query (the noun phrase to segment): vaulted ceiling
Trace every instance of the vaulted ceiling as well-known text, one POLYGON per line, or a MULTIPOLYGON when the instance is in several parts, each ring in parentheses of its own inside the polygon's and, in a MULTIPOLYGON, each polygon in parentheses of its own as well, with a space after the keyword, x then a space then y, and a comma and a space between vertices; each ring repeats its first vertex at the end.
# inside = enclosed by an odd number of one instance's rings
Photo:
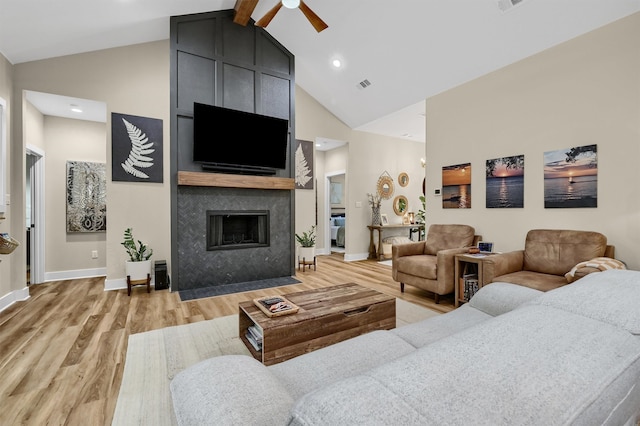
MULTIPOLYGON (((424 99, 624 17, 640 11, 640 0, 387 0, 305 0, 305 4, 327 24, 328 28, 318 33, 299 9, 281 8, 265 29, 296 56, 296 83, 351 128, 424 142, 424 99), (331 64, 335 58, 343 62, 340 69, 331 64)), ((235 8, 236 0, 36 0, 28 1, 0 0, 0 52, 13 64, 41 59, 169 38, 169 16, 235 8)), ((250 16, 256 22, 277 4, 277 0, 258 0, 250 16)), ((257 0, 237 0, 240 5, 257 0)))

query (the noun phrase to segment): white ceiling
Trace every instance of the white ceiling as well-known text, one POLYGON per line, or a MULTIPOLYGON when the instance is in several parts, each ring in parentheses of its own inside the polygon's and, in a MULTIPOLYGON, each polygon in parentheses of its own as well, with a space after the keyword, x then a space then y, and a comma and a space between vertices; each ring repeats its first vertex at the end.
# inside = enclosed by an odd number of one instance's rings
MULTIPOLYGON (((296 56, 296 83, 348 126, 355 129, 423 142, 425 137, 424 99, 626 16, 640 11, 640 0, 525 0, 505 13, 501 11, 496 0, 305 0, 306 4, 330 26, 321 33, 317 33, 299 10, 281 9, 266 30, 296 56), (339 71, 331 66, 331 60, 337 57, 345 64, 339 71), (362 90, 358 83, 366 78, 372 85, 362 90)), ((52 57, 169 38, 169 16, 234 8, 235 0, 0 0, 0 52, 13 64, 52 57)), ((260 0, 251 18, 258 20, 278 0, 260 0)))

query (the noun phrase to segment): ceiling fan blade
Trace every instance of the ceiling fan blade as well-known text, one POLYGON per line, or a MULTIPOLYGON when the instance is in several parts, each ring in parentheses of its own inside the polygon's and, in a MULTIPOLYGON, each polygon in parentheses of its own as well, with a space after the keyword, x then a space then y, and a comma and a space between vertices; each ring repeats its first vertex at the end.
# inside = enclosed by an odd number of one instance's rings
POLYGON ((275 16, 282 6, 282 5, 281 1, 277 1, 279 2, 270 10, 259 20, 257 21, 255 25, 263 28, 267 26, 275 16))
POLYGON ((318 15, 317 15, 301 0, 300 3, 299 8, 307 18, 312 25, 318 33, 329 27, 318 15))
POLYGON ((246 26, 256 6, 257 6, 258 0, 236 0, 236 3, 234 7, 235 13, 234 18, 234 22, 243 26, 246 26))

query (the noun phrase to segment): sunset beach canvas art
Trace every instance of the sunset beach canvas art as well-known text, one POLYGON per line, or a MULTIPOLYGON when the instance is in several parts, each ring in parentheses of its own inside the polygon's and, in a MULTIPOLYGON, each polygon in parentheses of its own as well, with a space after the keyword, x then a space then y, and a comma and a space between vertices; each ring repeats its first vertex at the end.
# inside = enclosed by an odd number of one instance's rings
POLYGON ((443 208, 471 208, 471 163, 467 163, 457 165, 442 167, 442 197, 443 208))
POLYGON ((519 156, 503 157, 486 161, 486 208, 524 208, 524 155, 517 155, 519 156))
POLYGON ((544 200, 545 208, 568 208, 597 207, 597 145, 589 145, 554 151, 544 152, 544 200))

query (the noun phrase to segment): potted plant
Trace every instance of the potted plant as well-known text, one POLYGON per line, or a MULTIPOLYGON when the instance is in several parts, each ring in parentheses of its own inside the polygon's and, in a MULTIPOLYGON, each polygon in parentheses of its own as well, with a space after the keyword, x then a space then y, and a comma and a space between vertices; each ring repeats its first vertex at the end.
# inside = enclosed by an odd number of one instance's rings
POLYGON ((315 225, 313 225, 309 231, 305 231, 300 235, 295 233, 295 237, 300 246, 298 250, 298 257, 302 259, 306 262, 313 263, 315 256, 315 243, 316 239, 315 230, 315 225))
POLYGON ((125 247, 126 251, 129 256, 130 260, 126 261, 126 275, 129 276, 131 281, 147 279, 147 275, 151 273, 151 262, 150 258, 153 254, 153 250, 139 240, 136 242, 132 234, 132 228, 127 228, 124 232, 124 240, 121 244, 125 247))

